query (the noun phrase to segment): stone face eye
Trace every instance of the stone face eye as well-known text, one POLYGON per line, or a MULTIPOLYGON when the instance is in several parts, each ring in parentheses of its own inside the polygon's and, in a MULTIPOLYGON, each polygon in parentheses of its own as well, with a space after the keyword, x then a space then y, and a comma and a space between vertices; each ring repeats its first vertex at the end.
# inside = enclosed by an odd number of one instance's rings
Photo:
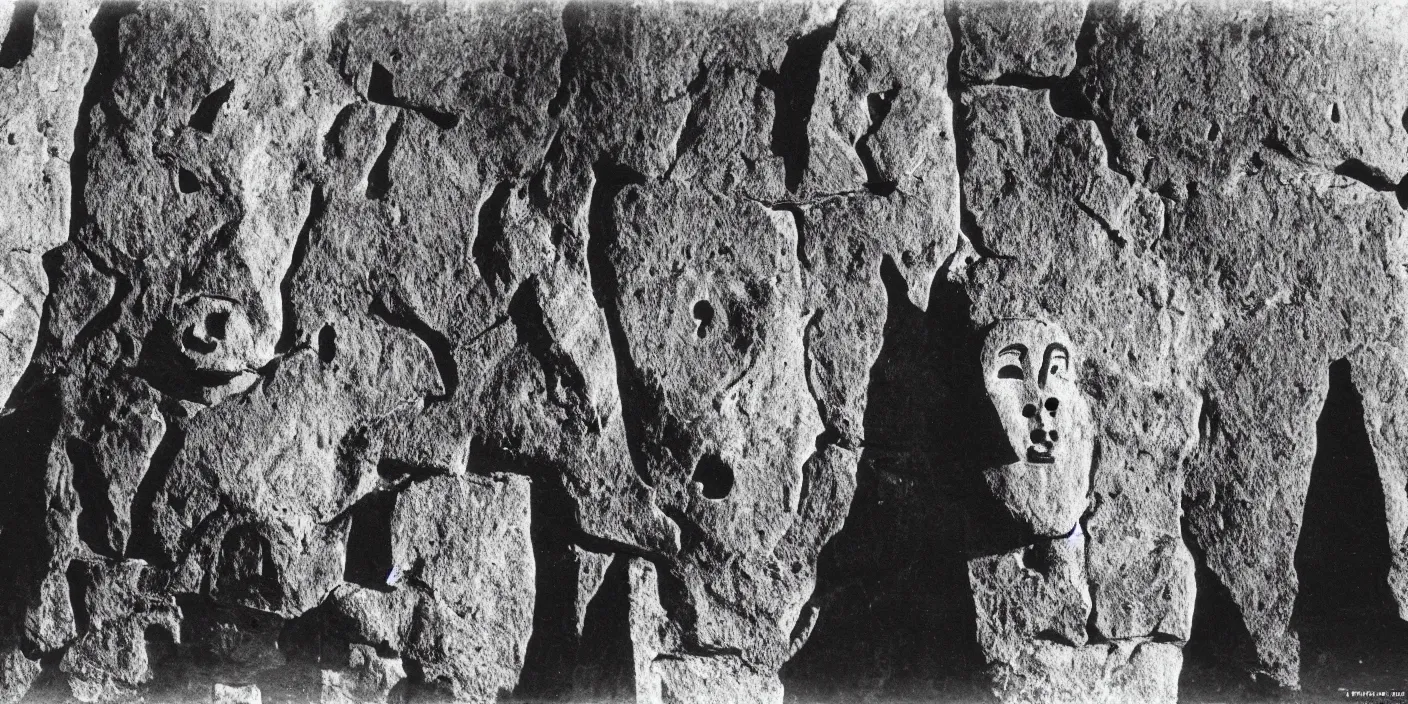
POLYGON ((1058 344, 1053 344, 1048 349, 1046 355, 1047 377, 1066 378, 1068 375, 1069 356, 1065 347, 1058 344))
POLYGON ((1022 414, 1023 412, 1024 417, 1030 418, 1036 415, 1037 411, 1036 406, 1032 404, 1026 404, 1023 409, 1022 414))
POLYGON ((1009 379, 1022 380, 1026 378, 1025 362, 1026 358, 1026 348, 1019 344, 1012 344, 1002 349, 996 356, 995 362, 998 367, 997 378, 1002 379, 1009 379))
POLYGON ((1054 413, 1059 406, 1059 400, 1053 397, 1047 399, 1044 405, 1047 411, 1054 413))

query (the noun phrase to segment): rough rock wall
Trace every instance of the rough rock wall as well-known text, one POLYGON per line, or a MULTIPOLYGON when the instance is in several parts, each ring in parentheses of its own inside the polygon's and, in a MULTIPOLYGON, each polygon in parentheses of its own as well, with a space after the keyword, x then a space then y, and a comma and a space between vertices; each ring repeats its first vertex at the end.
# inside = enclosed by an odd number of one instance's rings
POLYGON ((0 512, 0 698, 185 701, 553 700, 778 701, 784 696, 998 697, 1005 701, 1165 701, 1255 687, 1316 690, 1326 657, 1348 652, 1317 635, 1339 618, 1337 599, 1303 599, 1335 549, 1360 553, 1374 579, 1350 601, 1388 644, 1408 606, 1404 205, 1408 205, 1408 15, 1404 5, 1060 3, 423 4, 52 3, 0 5, 0 233, 6 256, 0 288, 0 465, 7 487, 0 512), (1329 459, 1317 449, 1341 424, 1359 439, 1329 459), (1349 516, 1338 496, 1374 497, 1349 516))

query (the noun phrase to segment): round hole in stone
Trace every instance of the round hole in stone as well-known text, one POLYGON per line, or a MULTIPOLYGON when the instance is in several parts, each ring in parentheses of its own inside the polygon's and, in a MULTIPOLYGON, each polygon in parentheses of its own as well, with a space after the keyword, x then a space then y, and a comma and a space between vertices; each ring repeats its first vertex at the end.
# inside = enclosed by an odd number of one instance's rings
POLYGON ((693 316, 697 323, 696 335, 701 339, 707 335, 709 327, 711 326, 715 315, 712 304, 707 300, 700 300, 693 305, 693 316))
POLYGON ((1053 429, 1054 430, 1049 431, 1047 435, 1050 441, 1054 442, 1058 441, 1059 437, 1058 431, 1053 429))
POLYGON ((1046 442, 1047 438, 1046 431, 1040 428, 1036 428, 1031 431, 1030 436, 1032 442, 1040 444, 1046 442))
POLYGON ((1030 418, 1036 415, 1037 409, 1034 404, 1026 404, 1023 409, 1022 414, 1023 412, 1024 417, 1030 418))
POLYGON ((1048 412, 1054 413, 1058 409, 1059 405, 1059 401, 1054 397, 1046 399, 1044 406, 1048 412))
POLYGON ((692 481, 701 484, 703 493, 706 498, 717 500, 724 499, 730 494, 734 484, 734 474, 731 467, 716 455, 709 454, 702 457, 697 464, 693 474, 692 481))
POLYGON ((1046 574, 1050 569, 1050 558, 1043 546, 1039 545, 1033 545, 1023 549, 1021 559, 1023 567, 1029 570, 1042 574, 1046 574))
POLYGON ((185 194, 189 194, 197 192, 201 189, 201 183, 194 173, 182 167, 178 172, 178 188, 181 193, 185 194))

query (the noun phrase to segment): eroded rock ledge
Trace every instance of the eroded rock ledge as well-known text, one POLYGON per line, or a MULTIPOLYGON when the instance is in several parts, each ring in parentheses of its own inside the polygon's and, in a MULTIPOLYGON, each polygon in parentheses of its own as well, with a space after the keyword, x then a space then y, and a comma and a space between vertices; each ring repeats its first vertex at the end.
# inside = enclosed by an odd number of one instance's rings
POLYGON ((0 701, 760 701, 849 699, 1153 702, 1393 688, 1408 656, 1408 246, 1408 7, 1385 5, 960 2, 947 3, 101 3, 0 3, 0 548, 0 701))

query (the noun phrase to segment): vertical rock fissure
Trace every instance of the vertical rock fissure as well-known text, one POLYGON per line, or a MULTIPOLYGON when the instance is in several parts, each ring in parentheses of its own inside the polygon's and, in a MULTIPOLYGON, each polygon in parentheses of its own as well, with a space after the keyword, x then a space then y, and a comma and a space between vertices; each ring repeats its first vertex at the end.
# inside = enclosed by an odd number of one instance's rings
POLYGON ((869 93, 867 97, 867 106, 870 122, 866 131, 857 141, 854 147, 857 156, 861 161, 866 173, 865 189, 872 194, 878 196, 887 196, 894 192, 899 185, 895 180, 883 178, 881 171, 877 163, 870 143, 881 128, 891 109, 894 100, 902 88, 898 84, 886 90, 869 93))
POLYGON ((70 199, 70 240, 77 241, 79 232, 87 223, 89 215, 87 210, 86 189, 88 178, 88 157, 92 126, 91 110, 98 108, 123 70, 123 60, 120 50, 119 30, 122 19, 137 10, 137 2, 109 2, 101 5, 90 25, 90 30, 97 47, 97 57, 83 92, 79 107, 73 142, 73 150, 69 161, 71 194, 70 199))
POLYGON ((311 191, 308 213, 298 234, 288 267, 280 283, 280 289, 282 301, 282 327, 280 336, 275 347, 275 353, 282 354, 289 352, 299 341, 300 332, 298 325, 296 309, 293 300, 293 286, 297 275, 306 259, 310 242, 311 233, 325 214, 326 204, 322 184, 316 184, 311 191))
POLYGON ((950 103, 951 131, 954 140, 955 172, 957 179, 957 192, 959 219, 958 226, 959 233, 968 240, 978 254, 985 258, 1007 258, 992 251, 986 246, 982 232, 975 215, 969 207, 964 186, 964 179, 968 166, 968 157, 971 141, 969 130, 967 109, 963 103, 963 94, 965 89, 960 70, 962 47, 962 34, 959 27, 957 7, 952 3, 947 3, 944 10, 951 38, 951 49, 946 63, 947 75, 947 91, 950 103))
POLYGON ((476 220, 476 231, 471 251, 474 262, 481 278, 498 297, 506 293, 511 273, 504 249, 507 245, 504 222, 504 215, 514 185, 512 181, 505 180, 497 183, 480 206, 476 220))
POLYGON ((166 423, 166 431, 153 454, 147 468, 139 480, 131 505, 131 536, 127 546, 126 557, 143 559, 154 565, 169 566, 171 561, 160 544, 155 518, 159 496, 164 487, 171 469, 185 446, 186 430, 181 420, 172 413, 163 411, 166 423))
POLYGON ((611 251, 616 243, 616 225, 613 209, 617 197, 627 186, 645 184, 645 177, 632 169, 602 161, 593 166, 593 182, 588 211, 587 265, 594 297, 606 320, 610 345, 614 356, 616 377, 628 448, 636 472, 647 486, 653 486, 644 452, 644 394, 635 376, 635 366, 630 354, 617 303, 619 284, 611 259, 611 251))
POLYGON ((787 41, 788 49, 777 71, 765 71, 758 76, 759 83, 773 92, 775 105, 770 147, 773 154, 784 160, 785 184, 789 192, 797 192, 808 166, 810 157, 809 124, 816 91, 820 81, 821 64, 826 49, 835 36, 837 23, 833 22, 787 41))
POLYGON ((400 138, 403 125, 404 114, 398 114, 394 121, 388 129, 385 138, 383 147, 367 176, 366 198, 370 200, 379 200, 385 198, 390 192, 392 185, 390 170, 390 162, 400 138))
MULTIPOLYGON (((1354 385, 1349 361, 1340 358, 1329 366, 1329 389, 1316 428, 1316 450, 1294 558, 1299 588, 1291 624, 1302 638, 1302 685, 1308 692, 1334 695, 1335 687, 1352 678, 1357 682, 1378 672, 1398 671, 1408 642, 1408 626, 1398 619, 1396 603, 1388 581, 1392 555, 1379 471, 1365 424, 1362 398, 1354 385), (1352 669, 1336 671, 1354 662, 1352 669)), ((1385 689, 1398 683, 1385 682, 1385 689)))

